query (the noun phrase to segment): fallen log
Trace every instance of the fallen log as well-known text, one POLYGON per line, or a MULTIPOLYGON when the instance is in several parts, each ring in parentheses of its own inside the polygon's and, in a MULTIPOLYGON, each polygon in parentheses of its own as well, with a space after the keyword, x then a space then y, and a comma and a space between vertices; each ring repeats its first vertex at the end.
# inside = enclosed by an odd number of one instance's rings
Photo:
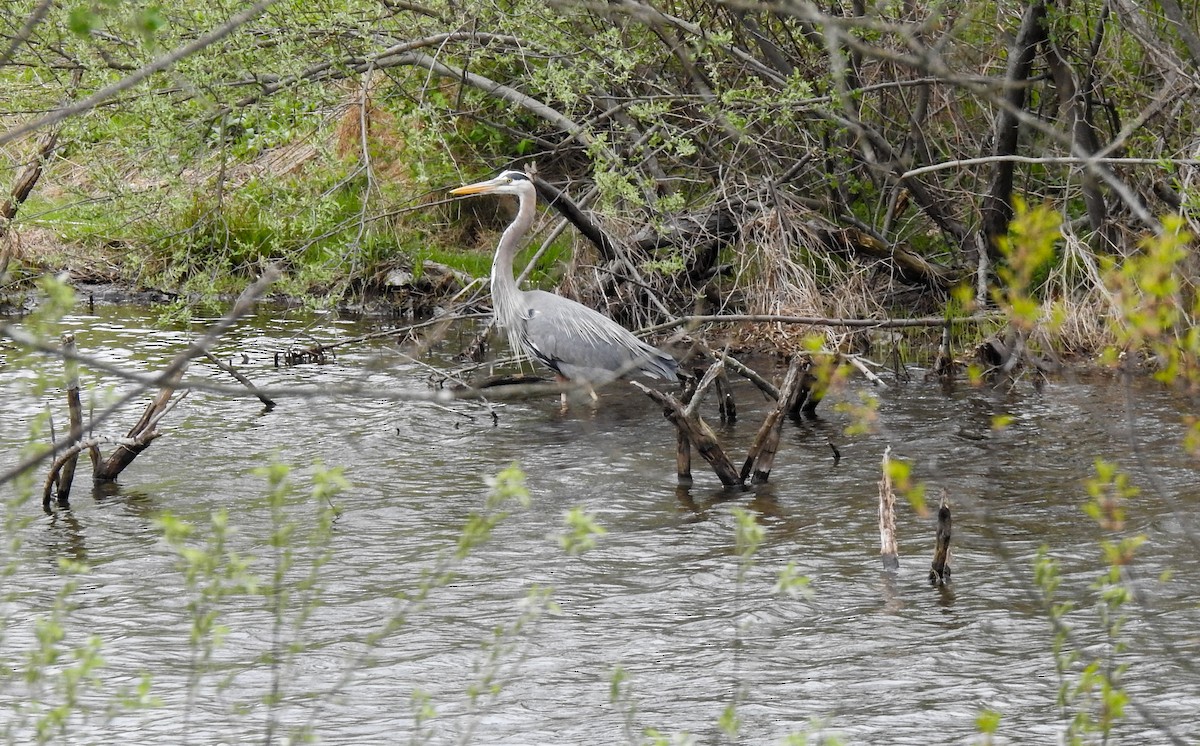
POLYGON ((891 262, 904 281, 922 285, 933 290, 947 291, 961 279, 953 269, 934 263, 915 253, 895 244, 890 245, 879 239, 855 228, 832 229, 817 225, 809 225, 810 230, 822 239, 828 249, 836 253, 856 254, 871 259, 891 262))
MULTIPOLYGON (((643 329, 638 333, 653 334, 680 327, 691 327, 711 323, 768 323, 834 327, 878 329, 940 327, 946 323, 945 317, 932 317, 879 319, 801 316, 769 314, 712 314, 681 316, 643 329)), ((955 318, 954 323, 978 323, 995 321, 1005 317, 1001 314, 981 314, 955 318)))

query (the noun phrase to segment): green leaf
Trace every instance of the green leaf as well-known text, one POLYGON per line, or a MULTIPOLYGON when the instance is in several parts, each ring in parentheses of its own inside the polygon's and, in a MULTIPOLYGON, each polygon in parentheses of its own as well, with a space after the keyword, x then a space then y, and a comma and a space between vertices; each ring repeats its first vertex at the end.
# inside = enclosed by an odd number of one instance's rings
POLYGON ((97 14, 88 6, 78 6, 69 10, 68 17, 68 28, 72 33, 82 37, 87 37, 99 24, 99 19, 97 14))

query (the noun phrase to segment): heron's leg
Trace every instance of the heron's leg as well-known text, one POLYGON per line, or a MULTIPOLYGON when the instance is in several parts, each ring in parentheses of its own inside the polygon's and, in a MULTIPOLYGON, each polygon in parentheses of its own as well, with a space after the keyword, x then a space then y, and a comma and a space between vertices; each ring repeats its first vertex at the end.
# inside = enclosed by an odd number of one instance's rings
MULTIPOLYGON (((560 410, 562 414, 566 414, 569 410, 569 406, 567 392, 563 391, 560 395, 560 410)), ((555 377, 556 382, 564 384, 569 383, 569 379, 556 372, 555 377)))

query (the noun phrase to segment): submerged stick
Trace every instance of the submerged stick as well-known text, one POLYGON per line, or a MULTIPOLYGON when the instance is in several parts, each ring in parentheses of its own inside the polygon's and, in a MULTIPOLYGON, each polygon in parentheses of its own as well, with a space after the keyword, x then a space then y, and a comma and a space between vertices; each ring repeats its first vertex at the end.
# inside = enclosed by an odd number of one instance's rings
MULTIPOLYGON (((99 452, 99 444, 114 444, 120 447, 139 448, 143 450, 155 439, 160 436, 160 432, 155 431, 137 439, 133 439, 125 437, 117 438, 103 435, 93 436, 74 443, 58 454, 52 463, 43 487, 43 509, 46 514, 52 515, 51 503, 53 502, 54 485, 61 480, 61 473, 66 463, 77 458, 80 453, 86 450, 99 452)), ((60 502, 59 507, 70 507, 60 502)))
POLYGON ((274 401, 265 395, 245 376, 238 371, 231 365, 229 365, 220 360, 209 351, 205 350, 204 355, 219 368, 229 374, 242 384, 262 402, 268 411, 272 410, 276 405, 274 401))
POLYGON ((868 368, 858 355, 847 355, 845 358, 849 364, 860 372, 869 381, 874 385, 881 388, 888 388, 887 384, 868 368))
POLYGON ((954 364, 952 350, 952 326, 949 318, 942 330, 941 341, 933 368, 936 375, 944 382, 952 382, 954 375, 954 364))
POLYGON ((740 475, 743 481, 752 475, 752 484, 762 484, 767 482, 778 447, 784 418, 793 408, 802 389, 802 383, 807 367, 806 361, 798 356, 793 359, 780 389, 780 395, 776 407, 763 421, 743 465, 740 475))
POLYGON ((755 371, 726 353, 722 352, 720 358, 728 368, 741 375, 751 382, 765 394, 771 398, 777 400, 779 399, 779 389, 755 371))
MULTIPOLYGON (((78 373, 78 365, 69 355, 75 352, 75 339, 73 334, 63 334, 62 345, 66 374, 67 398, 69 417, 69 441, 73 445, 81 440, 83 429, 78 373)), ((57 502, 60 507, 69 507, 69 497, 71 490, 78 456, 77 452, 69 458, 65 459, 56 479, 57 487, 57 502)), ((49 495, 45 495, 43 500, 45 508, 49 495)))
POLYGON ((677 484, 684 486, 690 486, 694 483, 691 471, 691 465, 692 447, 690 439, 684 429, 679 428, 677 435, 677 451, 676 455, 677 467, 677 484))
POLYGON ((373 332, 346 339, 330 342, 316 343, 306 348, 300 348, 276 355, 277 360, 281 358, 289 365, 294 364, 288 361, 294 358, 301 362, 309 360, 323 360, 326 352, 345 346, 381 338, 399 336, 421 328, 463 320, 489 318, 491 313, 450 313, 435 318, 398 327, 373 332))
POLYGON ((895 509, 895 494, 892 483, 891 471, 890 446, 885 448, 882 460, 882 475, 879 485, 879 521, 882 561, 885 570, 892 571, 899 569, 898 548, 896 538, 895 509))
POLYGON ((935 551, 929 574, 929 581, 931 585, 937 586, 944 585, 951 580, 951 567, 948 565, 952 525, 951 514, 947 493, 943 490, 938 516, 935 551))
POLYGON ((684 412, 688 418, 696 417, 699 406, 711 387, 717 383, 719 377, 723 374, 724 366, 723 362, 719 360, 707 369, 704 375, 694 389, 685 391, 684 412))
POLYGON ((719 412, 720 418, 723 423, 732 423, 736 421, 737 417, 736 403, 730 383, 727 376, 723 372, 718 377, 716 383, 717 393, 719 400, 719 412))

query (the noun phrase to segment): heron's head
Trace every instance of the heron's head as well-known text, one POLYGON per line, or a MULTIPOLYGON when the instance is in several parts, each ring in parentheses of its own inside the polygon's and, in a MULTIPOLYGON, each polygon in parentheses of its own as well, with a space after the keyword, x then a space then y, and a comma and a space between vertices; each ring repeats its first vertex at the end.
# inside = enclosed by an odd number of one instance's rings
POLYGON ((458 195, 503 194, 519 195, 525 191, 533 189, 533 184, 525 173, 513 170, 507 170, 492 179, 463 186, 450 190, 449 194, 458 195))

